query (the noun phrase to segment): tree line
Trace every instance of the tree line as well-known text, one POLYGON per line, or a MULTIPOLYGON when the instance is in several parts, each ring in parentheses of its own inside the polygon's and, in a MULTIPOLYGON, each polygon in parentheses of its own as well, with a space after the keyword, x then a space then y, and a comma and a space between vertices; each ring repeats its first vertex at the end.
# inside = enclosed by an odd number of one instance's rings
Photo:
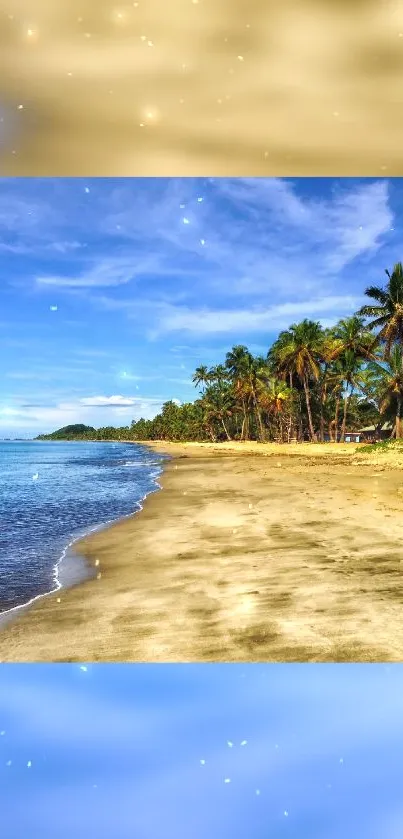
MULTIPOLYGON (((288 442, 296 440, 343 442, 347 433, 372 424, 379 430, 386 423, 390 423, 391 435, 400 440, 403 436, 403 266, 397 262, 392 272, 386 271, 387 281, 384 287, 370 286, 364 291, 370 301, 352 316, 341 319, 332 328, 323 328, 319 322, 305 319, 280 332, 265 356, 252 354, 245 345, 234 345, 221 362, 211 368, 201 364, 194 372, 193 381, 200 394, 194 402, 179 404, 171 400, 164 404, 160 413, 152 419, 140 419, 123 428, 108 427, 83 431, 74 439, 106 439, 191 441, 250 440, 288 442)), ((41 439, 55 439, 55 435, 41 435, 41 439)))

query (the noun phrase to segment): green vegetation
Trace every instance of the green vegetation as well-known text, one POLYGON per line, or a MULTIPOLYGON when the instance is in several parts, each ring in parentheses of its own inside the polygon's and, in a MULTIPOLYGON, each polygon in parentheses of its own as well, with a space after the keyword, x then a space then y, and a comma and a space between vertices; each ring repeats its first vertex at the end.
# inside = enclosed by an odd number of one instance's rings
POLYGON ((254 356, 245 345, 234 345, 221 364, 211 368, 201 365, 194 372, 193 381, 200 394, 194 402, 179 405, 172 401, 167 401, 154 419, 133 421, 130 427, 94 429, 83 425, 70 426, 48 435, 40 435, 39 439, 216 441, 225 440, 253 440, 287 442, 299 440, 343 442, 347 431, 354 431, 366 426, 374 426, 376 435, 385 423, 391 423, 393 438, 403 440, 403 265, 399 262, 389 274, 385 288, 371 286, 364 292, 374 303, 365 306, 354 316, 340 320, 332 329, 325 329, 317 322, 306 319, 281 332, 265 356, 254 356))
POLYGON ((369 453, 378 452, 383 453, 387 452, 391 450, 396 451, 403 452, 403 440, 390 439, 384 440, 357 448, 356 451, 359 451, 361 453, 369 453))
POLYGON ((35 439, 40 440, 48 439, 57 440, 68 440, 91 439, 98 433, 95 428, 81 424, 72 424, 64 427, 48 435, 40 435, 35 439))

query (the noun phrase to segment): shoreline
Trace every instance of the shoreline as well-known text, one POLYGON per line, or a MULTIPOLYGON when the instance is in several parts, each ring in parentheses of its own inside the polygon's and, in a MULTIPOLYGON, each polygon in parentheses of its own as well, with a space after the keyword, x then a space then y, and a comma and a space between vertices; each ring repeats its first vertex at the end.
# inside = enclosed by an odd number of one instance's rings
POLYGON ((143 507, 75 542, 75 550, 97 574, 90 579, 45 595, 0 629, 0 661, 395 661, 403 658, 403 621, 399 611, 403 595, 399 547, 403 534, 401 521, 403 473, 398 454, 394 463, 383 453, 377 459, 360 456, 353 444, 314 444, 252 444, 170 443, 159 441, 130 441, 169 456, 155 482, 158 487, 144 498, 143 507))
MULTIPOLYGON (((118 517, 96 525, 92 525, 77 535, 71 537, 53 566, 53 575, 54 587, 50 590, 36 595, 24 603, 18 604, 0 612, 0 632, 3 627, 19 619, 19 616, 28 611, 36 602, 48 597, 54 596, 59 592, 73 588, 95 578, 96 574, 95 567, 90 565, 87 559, 74 549, 85 539, 141 512, 144 501, 147 496, 160 489, 158 479, 163 470, 162 465, 160 472, 157 477, 152 477, 152 481, 156 484, 157 489, 145 494, 136 504, 138 508, 118 517)), ((102 442, 119 443, 128 443, 128 441, 119 441, 107 440, 102 442)), ((63 441, 29 441, 19 441, 20 442, 65 442, 63 441)), ((77 443, 86 441, 73 441, 77 443)))

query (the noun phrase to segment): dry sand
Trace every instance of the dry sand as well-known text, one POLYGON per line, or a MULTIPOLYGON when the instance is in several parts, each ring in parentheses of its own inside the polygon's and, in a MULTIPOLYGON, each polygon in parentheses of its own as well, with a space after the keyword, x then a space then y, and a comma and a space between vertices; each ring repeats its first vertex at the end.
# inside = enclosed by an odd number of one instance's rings
POLYGON ((99 578, 42 599, 0 632, 0 661, 403 661, 403 517, 403 464, 394 453, 373 457, 354 453, 356 446, 285 446, 250 444, 156 444, 150 446, 176 456, 166 467, 161 482, 164 490, 147 497, 143 511, 78 543, 80 553, 99 568, 99 578))

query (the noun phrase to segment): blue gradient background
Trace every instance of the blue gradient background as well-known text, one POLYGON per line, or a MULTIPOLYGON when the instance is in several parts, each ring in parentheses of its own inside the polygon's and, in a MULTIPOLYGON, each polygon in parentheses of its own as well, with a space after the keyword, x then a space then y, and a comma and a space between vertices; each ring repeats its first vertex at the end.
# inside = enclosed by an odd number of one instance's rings
POLYGON ((203 839, 207 836, 221 839, 316 838, 393 839, 403 836, 403 692, 403 668, 398 665, 89 665, 86 672, 77 665, 3 665, 0 669, 0 790, 1 835, 11 839, 27 836, 43 839, 78 839, 89 836, 122 839, 203 839))

